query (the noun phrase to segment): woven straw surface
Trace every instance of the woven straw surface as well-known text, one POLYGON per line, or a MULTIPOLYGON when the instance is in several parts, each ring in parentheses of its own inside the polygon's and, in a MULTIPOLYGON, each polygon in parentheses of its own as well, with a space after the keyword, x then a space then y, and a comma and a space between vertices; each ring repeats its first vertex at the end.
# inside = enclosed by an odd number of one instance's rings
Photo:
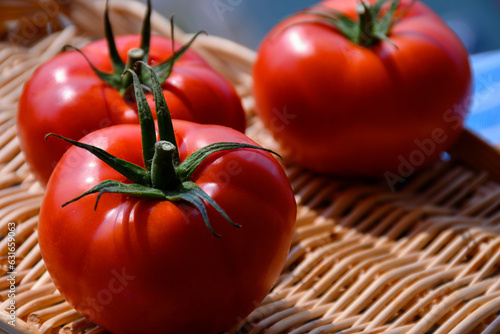
MULTIPOLYGON (((410 177, 400 190, 392 193, 383 182, 332 179, 311 174, 284 159, 284 165, 293 187, 299 207, 295 234, 288 261, 275 287, 256 310, 228 333, 424 333, 500 333, 500 183, 500 157, 494 149, 466 131, 454 148, 448 161, 442 161, 410 177)), ((16 289, 17 321, 15 329, 24 333, 106 333, 82 317, 65 302, 52 283, 43 263, 37 241, 37 221, 43 190, 35 181, 25 163, 16 138, 15 117, 18 99, 22 86, 37 65, 55 55, 68 42, 80 46, 97 36, 102 36, 103 2, 60 1, 60 10, 74 23, 41 39, 39 30, 36 42, 24 47, 18 42, 0 43, 0 276, 0 332, 14 333, 14 328, 8 325, 9 286, 7 234, 9 222, 16 222, 16 289)), ((232 42, 212 36, 202 38, 193 45, 215 68, 235 84, 249 116, 248 134, 266 147, 280 149, 253 115, 253 101, 250 95, 253 52, 232 42)), ((138 32, 145 6, 139 2, 111 1, 111 16, 116 33, 138 32)), ((157 34, 170 35, 169 22, 155 13, 152 26, 157 34)), ((10 14, 25 17, 31 12, 19 12, 12 1, 10 14)), ((189 36, 180 32, 175 37, 184 43, 189 36)), ((14 27, 20 33, 23 27, 14 27)))

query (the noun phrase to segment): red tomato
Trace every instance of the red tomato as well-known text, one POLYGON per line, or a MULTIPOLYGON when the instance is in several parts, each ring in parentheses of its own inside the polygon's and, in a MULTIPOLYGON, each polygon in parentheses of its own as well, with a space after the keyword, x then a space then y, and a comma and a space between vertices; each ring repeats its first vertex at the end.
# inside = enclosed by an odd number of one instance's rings
MULTIPOLYGON (((96 194, 86 196, 62 208, 62 204, 74 198, 104 180, 128 181, 120 174, 86 151, 72 146, 60 160, 48 184, 40 215, 39 230, 39 243, 46 266, 56 286, 70 304, 86 317, 113 333, 218 333, 230 327, 249 314, 267 294, 276 280, 285 262, 293 233, 296 211, 295 200, 286 176, 278 162, 269 153, 252 149, 215 152, 195 170, 190 178, 213 199, 241 229, 234 228, 211 206, 206 205, 212 228, 222 236, 216 239, 206 227, 199 211, 190 205, 177 202, 147 199, 119 194, 103 194, 95 211, 96 194)), ((255 144, 243 134, 227 127, 173 120, 181 163, 188 155, 204 146, 218 141, 255 144)), ((143 166, 140 129, 139 125, 119 125, 93 132, 81 140, 86 143, 95 145, 122 159, 143 166)))
MULTIPOLYGON (((401 181, 413 171, 434 161, 453 144, 461 132, 470 101, 471 85, 471 73, 467 51, 459 39, 433 11, 421 2, 412 3, 403 0, 395 13, 400 16, 390 27, 387 36, 390 40, 375 41, 372 45, 363 46, 349 39, 330 23, 318 22, 318 15, 299 13, 285 20, 272 30, 263 41, 260 47, 254 69, 254 91, 258 114, 279 142, 289 150, 291 158, 314 171, 342 175, 385 176, 392 184, 401 181)), ((359 0, 333 0, 320 2, 317 8, 327 12, 329 7, 352 19, 357 19, 359 0)), ((370 0, 372 6, 376 1, 370 0)))
MULTIPOLYGON (((58 160, 69 146, 61 140, 50 145, 44 142, 44 137, 49 133, 55 133, 76 140, 93 131, 116 124, 138 123, 137 108, 134 97, 128 95, 122 96, 119 91, 101 80, 93 71, 83 56, 75 51, 60 54, 39 67, 25 86, 19 103, 18 120, 18 132, 20 143, 26 159, 37 179, 45 184, 58 160)), ((199 56, 193 51, 188 50, 175 64, 171 74, 162 86, 173 118, 188 120, 200 123, 225 125, 243 132, 245 128, 245 117, 240 100, 233 87, 227 80, 217 73, 199 56)), ((106 40, 102 39, 91 43, 83 48, 83 52, 98 69, 105 72, 113 72, 106 40)), ((149 63, 153 65, 164 61, 172 55, 170 39, 152 35, 149 53, 149 63)), ((116 36, 116 45, 121 58, 126 62, 128 49, 140 47, 141 35, 116 36)), ((153 111, 152 95, 148 93, 153 111)))

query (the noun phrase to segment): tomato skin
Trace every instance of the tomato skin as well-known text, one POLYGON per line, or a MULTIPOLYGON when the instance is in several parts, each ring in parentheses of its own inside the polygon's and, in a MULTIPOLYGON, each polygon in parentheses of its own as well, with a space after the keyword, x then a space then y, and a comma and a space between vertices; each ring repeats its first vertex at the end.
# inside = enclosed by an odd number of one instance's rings
MULTIPOLYGON (((195 208, 187 204, 145 199, 117 194, 104 194, 94 212, 96 195, 87 196, 61 209, 62 204, 89 189, 104 179, 112 179, 124 182, 125 178, 86 151, 73 147, 66 152, 54 171, 48 184, 40 215, 39 230, 39 244, 47 268, 54 282, 67 301, 87 318, 114 333, 217 333, 227 329, 249 314, 267 294, 279 275, 286 259, 294 229, 296 210, 295 200, 287 178, 278 162, 267 152, 245 149, 215 153, 198 167, 191 179, 213 198, 241 229, 232 226, 210 206, 207 206, 212 227, 222 236, 216 239, 205 226, 200 214, 195 208)), ((255 144, 243 134, 227 127, 197 124, 185 121, 173 120, 181 161, 191 153, 208 144, 223 141, 255 144)), ((93 132, 81 140, 99 147, 120 158, 143 166, 139 125, 118 125, 93 132)), ((50 144, 57 139, 49 138, 50 144)))
MULTIPOLYGON (((74 51, 69 51, 58 55, 39 67, 25 86, 19 102, 18 119, 18 133, 21 147, 34 175, 42 184, 46 184, 51 173, 57 162, 68 147, 66 143, 59 142, 49 145, 43 141, 47 133, 55 133, 76 140, 91 132, 108 126, 120 124, 139 123, 135 99, 121 96, 118 90, 108 85, 95 75, 83 56, 74 51)), ((245 115, 239 98, 233 86, 224 78, 213 70, 204 60, 193 51, 188 50, 175 64, 171 75, 162 86, 172 117, 201 123, 225 125, 243 132, 245 128, 245 115)), ((82 50, 97 68, 108 73, 112 71, 106 40, 98 40, 87 45, 82 50)), ((152 35, 149 60, 150 64, 160 63, 172 55, 170 39, 152 35)), ((122 59, 127 61, 127 51, 140 45, 140 35, 125 35, 116 37, 116 45, 122 59)), ((148 100, 155 111, 152 95, 148 92, 148 100)))
MULTIPOLYGON (((254 92, 258 114, 277 140, 290 152, 291 158, 310 169, 322 173, 380 177, 386 172, 401 173, 402 160, 411 161, 414 168, 420 168, 437 159, 441 153, 453 144, 462 130, 470 102, 471 86, 471 73, 467 51, 458 38, 433 11, 417 1, 393 27, 388 36, 396 47, 384 41, 371 47, 360 46, 348 40, 333 28, 324 24, 299 22, 310 19, 310 15, 298 14, 282 22, 267 35, 260 46, 254 68, 254 92)), ((319 3, 337 10, 352 18, 356 17, 357 0, 333 0, 319 3)), ((408 5, 409 1, 403 1, 402 6, 408 5)))

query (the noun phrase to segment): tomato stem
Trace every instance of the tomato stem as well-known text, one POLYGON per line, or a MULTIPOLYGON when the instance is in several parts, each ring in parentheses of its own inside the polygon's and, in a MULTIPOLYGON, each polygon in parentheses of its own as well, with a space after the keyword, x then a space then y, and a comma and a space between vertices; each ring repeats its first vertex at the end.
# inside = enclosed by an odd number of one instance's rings
POLYGON ((132 85, 133 81, 131 74, 128 70, 132 70, 140 77, 141 75, 142 65, 138 62, 143 60, 145 56, 145 51, 137 47, 132 49, 128 50, 127 54, 128 58, 127 63, 125 67, 125 71, 122 80, 122 87, 120 91, 123 96, 126 90, 132 85))
POLYGON ((178 189, 181 183, 176 171, 175 157, 177 154, 177 150, 174 144, 167 141, 158 141, 155 145, 155 151, 152 162, 151 169, 151 179, 154 188, 164 190, 174 190, 178 189))
POLYGON ((340 31, 344 36, 354 43, 366 47, 370 47, 380 42, 384 41, 394 45, 388 36, 392 27, 400 18, 404 16, 409 8, 416 1, 413 0, 404 8, 398 12, 396 11, 400 4, 400 0, 376 0, 373 4, 364 0, 360 0, 357 11, 358 15, 358 19, 352 19, 330 7, 319 4, 311 8, 303 10, 300 13, 312 15, 313 17, 295 22, 294 24, 309 23, 315 23, 326 24, 334 27, 340 31))
MULTIPOLYGON (((151 37, 151 17, 152 11, 151 4, 151 0, 147 0, 147 7, 142 27, 140 47, 129 50, 127 64, 124 63, 120 56, 115 39, 109 16, 109 0, 106 0, 104 19, 104 29, 111 63, 113 68, 112 72, 108 73, 101 71, 94 66, 85 55, 85 54, 75 47, 71 47, 81 53, 94 72, 99 78, 119 91, 122 96, 127 95, 132 88, 133 81, 130 75, 126 71, 129 69, 134 69, 144 87, 152 88, 151 77, 148 71, 143 71, 139 65, 136 69, 134 64, 138 61, 142 61, 147 64, 149 57, 151 37)), ((165 82, 171 73, 175 63, 186 51, 200 34, 205 32, 201 31, 196 34, 184 45, 178 51, 172 50, 172 55, 164 61, 154 66, 154 72, 161 84, 165 82)), ((173 15, 171 21, 172 47, 174 44, 173 15)), ((64 51, 70 46, 66 46, 63 50, 64 51)))
POLYGON ((359 26, 360 32, 359 37, 358 44, 364 46, 370 46, 376 43, 379 39, 373 34, 373 29, 375 25, 375 21, 376 17, 374 18, 368 4, 365 1, 361 0, 358 8, 359 22, 360 28, 359 26))
POLYGON ((242 227, 232 220, 217 203, 195 183, 191 179, 193 172, 213 154, 218 152, 245 149, 259 150, 274 153, 273 151, 251 144, 225 142, 213 143, 197 150, 180 162, 172 121, 168 109, 160 84, 154 70, 143 61, 142 66, 150 71, 157 114, 162 116, 158 119, 160 134, 160 141, 156 142, 156 132, 153 116, 144 92, 144 86, 139 77, 131 68, 126 71, 131 75, 138 109, 141 131, 143 157, 145 168, 117 158, 96 147, 55 135, 77 146, 90 152, 134 183, 125 183, 114 180, 105 180, 73 199, 63 204, 65 206, 91 194, 97 194, 94 210, 102 195, 108 193, 115 193, 157 200, 166 200, 174 202, 181 201, 191 204, 195 209, 199 211, 205 224, 210 232, 215 236, 219 236, 212 228, 210 224, 207 206, 211 206, 229 223, 235 227, 242 227))

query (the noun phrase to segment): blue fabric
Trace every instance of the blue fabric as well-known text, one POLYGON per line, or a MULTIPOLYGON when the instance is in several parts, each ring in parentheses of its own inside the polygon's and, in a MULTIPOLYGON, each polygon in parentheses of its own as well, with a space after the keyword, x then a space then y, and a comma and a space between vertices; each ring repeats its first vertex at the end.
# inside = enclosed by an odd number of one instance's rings
POLYGON ((500 50, 473 55, 471 57, 474 79, 474 93, 472 105, 470 112, 466 121, 466 126, 473 131, 492 144, 496 145, 500 144, 500 50))

